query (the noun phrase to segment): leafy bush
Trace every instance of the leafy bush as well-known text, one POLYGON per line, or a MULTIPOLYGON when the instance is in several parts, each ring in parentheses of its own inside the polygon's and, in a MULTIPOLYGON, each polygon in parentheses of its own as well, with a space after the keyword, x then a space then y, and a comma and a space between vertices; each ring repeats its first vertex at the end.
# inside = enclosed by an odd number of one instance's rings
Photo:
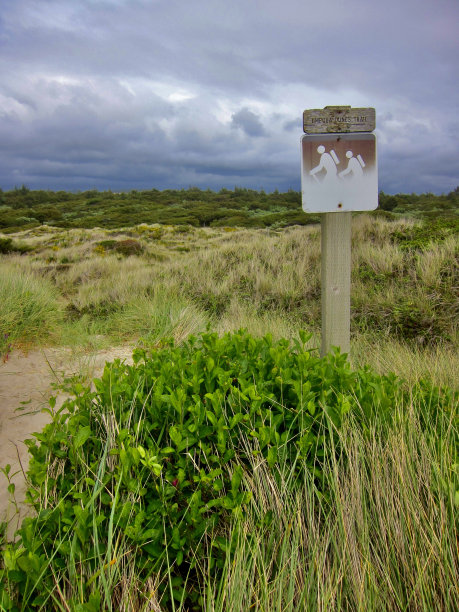
POLYGON ((115 251, 125 256, 135 255, 139 255, 143 252, 143 248, 141 244, 137 241, 133 239, 125 239, 127 240, 122 240, 118 242, 114 248, 115 251))
POLYGON ((13 243, 12 239, 8 238, 0 238, 0 253, 7 254, 11 252, 12 252, 12 243, 13 243))
POLYGON ((170 340, 154 351, 136 349, 132 367, 117 360, 106 367, 102 378, 94 380, 95 390, 74 381, 66 389, 72 395, 55 414, 52 423, 27 443, 31 454, 28 499, 38 515, 24 520, 17 542, 5 547, 2 604, 12 610, 15 601, 23 601, 23 609, 51 609, 57 594, 72 605, 87 603, 80 610, 100 609, 100 593, 110 569, 119 580, 125 566, 132 567, 141 591, 156 576, 169 575, 169 588, 161 579, 156 587, 165 606, 171 597, 192 606, 201 606, 200 560, 208 557, 210 570, 217 577, 233 544, 228 535, 233 521, 245 514, 253 494, 248 485, 255 458, 269 469, 275 479, 288 480, 293 489, 300 486, 307 474, 312 474, 325 503, 328 497, 323 462, 327 445, 339 430, 348 413, 361 415, 363 425, 376 415, 389 418, 401 388, 395 376, 379 376, 366 369, 352 371, 345 357, 337 352, 323 359, 303 348, 310 337, 301 332, 301 341, 273 341, 269 335, 258 340, 243 331, 221 337, 209 333, 176 347, 170 340))
MULTIPOLYGON (((354 306, 352 316, 353 322, 357 328, 364 332, 381 333, 389 334, 398 339, 412 342, 413 340, 419 346, 431 346, 454 341, 452 335, 451 308, 435 300, 433 295, 430 301, 417 301, 412 297, 402 297, 396 302, 379 299, 365 304, 359 303, 354 306)), ((375 276, 370 279, 376 282, 380 282, 382 287, 385 280, 384 275, 375 276)))
POLYGON ((9 238, 0 238, 0 254, 7 254, 16 252, 17 253, 25 253, 31 250, 28 246, 14 242, 9 238))
POLYGON ((107 240, 100 241, 96 243, 95 252, 98 253, 103 254, 107 251, 113 251, 121 254, 125 256, 136 255, 143 253, 143 246, 137 240, 131 239, 120 240, 106 239, 107 240))
POLYGON ((421 224, 408 226, 402 230, 394 231, 391 237, 394 242, 400 245, 401 249, 409 249, 424 250, 428 248, 430 244, 443 241, 449 236, 455 234, 457 235, 459 231, 459 218, 436 218, 431 220, 425 219, 421 224))
POLYGON ((101 250, 105 251, 106 250, 112 250, 116 247, 117 243, 117 241, 113 239, 108 239, 106 240, 100 241, 96 243, 96 247, 101 247, 101 250))
POLYGON ((30 211, 37 220, 42 223, 47 222, 59 220, 62 218, 62 213, 56 206, 44 205, 35 208, 30 211))

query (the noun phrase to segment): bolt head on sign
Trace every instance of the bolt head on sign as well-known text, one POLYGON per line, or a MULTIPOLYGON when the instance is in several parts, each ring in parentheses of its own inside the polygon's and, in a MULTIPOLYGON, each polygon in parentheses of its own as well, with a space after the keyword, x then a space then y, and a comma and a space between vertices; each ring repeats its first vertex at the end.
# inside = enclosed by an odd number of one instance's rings
POLYGON ((301 140, 302 164, 302 207, 305 212, 316 213, 375 210, 378 206, 378 186, 376 148, 376 139, 373 133, 324 133, 322 134, 304 134, 301 140))

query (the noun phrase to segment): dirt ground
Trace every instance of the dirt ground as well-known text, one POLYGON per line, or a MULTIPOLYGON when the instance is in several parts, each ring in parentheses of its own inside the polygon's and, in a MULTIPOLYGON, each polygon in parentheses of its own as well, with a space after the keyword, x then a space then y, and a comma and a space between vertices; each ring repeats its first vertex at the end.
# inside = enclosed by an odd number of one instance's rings
MULTIPOLYGON (((7 464, 11 465, 10 477, 16 486, 15 495, 20 511, 18 516, 7 492, 8 482, 4 474, 0 472, 0 521, 8 521, 7 537, 12 537, 28 509, 22 504, 25 497, 26 485, 24 474, 28 470, 29 456, 24 441, 34 433, 41 430, 50 419, 49 415, 41 411, 48 403, 49 396, 57 394, 51 385, 68 376, 82 373, 85 377, 92 378, 100 375, 106 362, 118 358, 130 361, 132 350, 125 346, 91 354, 78 355, 67 349, 46 348, 27 352, 13 351, 6 362, 0 362, 0 467, 4 468, 7 464)), ((60 392, 57 401, 57 406, 61 405, 66 397, 60 392)))

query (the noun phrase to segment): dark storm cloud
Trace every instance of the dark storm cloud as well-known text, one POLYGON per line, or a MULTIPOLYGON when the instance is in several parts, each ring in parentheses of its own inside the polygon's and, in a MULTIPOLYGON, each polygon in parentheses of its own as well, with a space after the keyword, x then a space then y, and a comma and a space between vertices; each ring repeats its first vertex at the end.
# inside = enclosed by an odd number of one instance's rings
POLYGON ((257 137, 265 135, 265 131, 259 116, 258 116, 247 108, 243 108, 232 116, 232 126, 236 128, 241 128, 247 136, 257 137))
POLYGON ((299 188, 299 144, 302 109, 335 104, 376 107, 381 186, 386 191, 447 191, 459 184, 457 117, 458 52, 456 27, 459 10, 458 0, 411 0, 374 3, 359 0, 314 2, 266 0, 52 0, 8 0, 0 7, 0 187, 9 188, 26 182, 30 187, 69 188, 101 187, 113 189, 199 185, 215 188, 238 185, 259 188, 299 188))

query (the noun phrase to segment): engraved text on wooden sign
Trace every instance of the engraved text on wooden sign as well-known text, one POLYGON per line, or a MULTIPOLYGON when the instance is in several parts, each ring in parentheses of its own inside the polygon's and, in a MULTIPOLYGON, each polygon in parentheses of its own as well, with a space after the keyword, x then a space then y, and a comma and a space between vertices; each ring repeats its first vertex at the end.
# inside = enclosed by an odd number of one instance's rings
POLYGON ((303 128, 304 132, 309 134, 324 133, 364 132, 372 132, 375 128, 375 108, 352 108, 349 106, 328 106, 323 109, 313 109, 305 110, 303 114, 303 128))

